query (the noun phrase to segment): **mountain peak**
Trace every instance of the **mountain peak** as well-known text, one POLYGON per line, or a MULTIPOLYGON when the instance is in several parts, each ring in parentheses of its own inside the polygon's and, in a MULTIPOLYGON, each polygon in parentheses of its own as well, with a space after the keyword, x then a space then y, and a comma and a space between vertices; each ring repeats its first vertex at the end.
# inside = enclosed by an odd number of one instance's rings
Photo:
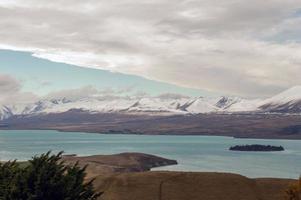
POLYGON ((288 89, 281 93, 262 102, 260 108, 266 111, 271 112, 291 113, 300 113, 301 111, 301 86, 295 86, 289 89, 288 89))
POLYGON ((280 103, 282 103, 294 101, 301 101, 301 85, 299 85, 290 88, 275 96, 271 98, 267 99, 267 101, 275 102, 280 103))

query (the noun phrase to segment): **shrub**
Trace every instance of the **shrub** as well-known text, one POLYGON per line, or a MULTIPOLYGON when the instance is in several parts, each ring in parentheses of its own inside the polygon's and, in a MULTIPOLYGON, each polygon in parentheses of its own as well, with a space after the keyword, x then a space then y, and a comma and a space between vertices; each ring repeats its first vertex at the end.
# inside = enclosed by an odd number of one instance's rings
POLYGON ((0 165, 0 199, 3 200, 95 200, 102 194, 94 192, 92 181, 85 182, 85 171, 86 167, 81 168, 76 164, 72 166, 67 166, 61 161, 62 153, 58 153, 57 155, 51 155, 50 152, 37 157, 33 157, 25 167, 21 167, 17 162, 8 162, 0 165))

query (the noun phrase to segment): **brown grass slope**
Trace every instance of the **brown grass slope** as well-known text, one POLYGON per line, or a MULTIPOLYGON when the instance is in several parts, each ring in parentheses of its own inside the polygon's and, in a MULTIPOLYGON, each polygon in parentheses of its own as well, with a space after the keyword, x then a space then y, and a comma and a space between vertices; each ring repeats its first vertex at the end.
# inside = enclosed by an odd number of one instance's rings
POLYGON ((83 156, 79 156, 71 155, 63 156, 63 159, 66 164, 74 164, 78 162, 78 165, 81 167, 87 166, 86 170, 88 178, 92 178, 101 175, 105 175, 114 173, 119 172, 139 172, 148 171, 152 168, 157 167, 177 164, 177 161, 156 156, 148 154, 132 152, 124 153, 109 155, 103 155, 83 156))
POLYGON ((105 193, 99 200, 285 200, 285 191, 294 180, 265 178, 257 179, 251 179, 240 175, 227 173, 185 172, 149 171, 152 167, 176 164, 176 160, 171 160, 152 155, 140 153, 122 153, 113 155, 99 155, 82 157, 74 156, 64 156, 63 159, 67 164, 72 164, 78 162, 80 166, 88 165, 87 172, 87 180, 95 178, 94 186, 97 191, 105 193))
POLYGON ((240 175, 225 173, 220 173, 174 172, 142 172, 138 173, 122 173, 106 176, 98 176, 95 181, 95 186, 98 191, 104 191, 104 195, 99 199, 104 200, 283 200, 285 195, 284 191, 293 180, 279 179, 250 179, 240 175))

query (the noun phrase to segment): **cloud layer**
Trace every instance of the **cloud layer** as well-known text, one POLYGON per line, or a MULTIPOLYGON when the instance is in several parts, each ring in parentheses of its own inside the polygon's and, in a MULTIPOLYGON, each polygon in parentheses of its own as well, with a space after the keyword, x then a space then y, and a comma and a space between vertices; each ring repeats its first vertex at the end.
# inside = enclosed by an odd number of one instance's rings
POLYGON ((76 101, 84 99, 90 99, 90 98, 111 100, 122 99, 138 98, 149 97, 154 97, 162 99, 174 99, 189 98, 183 95, 172 93, 163 93, 158 96, 151 96, 141 91, 134 91, 133 88, 125 88, 115 89, 111 88, 103 89, 98 89, 93 86, 89 85, 78 88, 62 90, 55 91, 51 92, 46 95, 40 96, 34 94, 30 92, 24 92, 22 89, 22 81, 18 80, 13 77, 9 75, 4 74, 0 74, 0 109, 2 105, 18 106, 22 106, 27 104, 34 103, 40 100, 57 100, 76 101))
POLYGON ((98 68, 135 75, 188 87, 246 96, 270 96, 289 87, 301 84, 301 11, 301 2, 294 0, 272 0, 268 1, 256 0, 230 0, 226 1, 208 0, 109 0, 88 0, 84 1, 72 0, 43 1, 37 0, 23 0, 5 1, 1 0, 0 5, 0 48, 27 50, 33 52, 35 56, 86 67, 98 68))

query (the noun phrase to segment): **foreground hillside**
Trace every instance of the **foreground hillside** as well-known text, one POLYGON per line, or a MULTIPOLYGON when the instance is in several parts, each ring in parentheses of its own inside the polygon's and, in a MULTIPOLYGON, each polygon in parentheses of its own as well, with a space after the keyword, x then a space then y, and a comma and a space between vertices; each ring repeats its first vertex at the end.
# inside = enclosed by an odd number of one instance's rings
POLYGON ((97 177, 95 181, 95 186, 97 190, 104 191, 104 195, 99 199, 108 200, 284 200, 285 194, 285 189, 294 181, 283 179, 250 179, 240 175, 223 173, 203 173, 175 172, 141 172, 139 173, 125 173, 115 174, 107 177, 101 176, 97 177))
POLYGON ((69 197, 76 200, 84 191, 86 195, 102 194, 93 198, 81 198, 79 199, 118 200, 286 200, 286 190, 297 180, 287 179, 263 178, 251 179, 237 174, 206 172, 194 172, 148 171, 153 167, 177 164, 176 161, 163 158, 152 155, 139 153, 124 153, 113 155, 99 155, 82 157, 78 157, 74 155, 65 156, 61 157, 61 154, 50 156, 50 152, 39 157, 35 157, 31 160, 20 165, 14 162, 10 163, 6 163, 1 166, 2 177, 1 182, 0 199, 31 199, 30 197, 39 195, 40 199, 65 199, 69 197), (88 164, 85 173, 80 169, 88 164), (6 198, 7 195, 13 195, 13 198, 6 198), (75 163, 81 168, 73 167, 75 163), (64 162, 60 162, 62 158, 64 162))
POLYGON ((225 173, 193 172, 150 171, 149 170, 154 167, 176 164, 176 161, 163 158, 151 155, 138 153, 124 153, 113 155, 99 155, 83 157, 71 156, 62 157, 67 164, 78 162, 80 166, 84 166, 88 164, 87 173, 88 180, 95 178, 94 185, 95 189, 99 192, 105 192, 98 200, 285 200, 285 191, 294 180, 269 178, 252 179, 236 174, 225 173))

